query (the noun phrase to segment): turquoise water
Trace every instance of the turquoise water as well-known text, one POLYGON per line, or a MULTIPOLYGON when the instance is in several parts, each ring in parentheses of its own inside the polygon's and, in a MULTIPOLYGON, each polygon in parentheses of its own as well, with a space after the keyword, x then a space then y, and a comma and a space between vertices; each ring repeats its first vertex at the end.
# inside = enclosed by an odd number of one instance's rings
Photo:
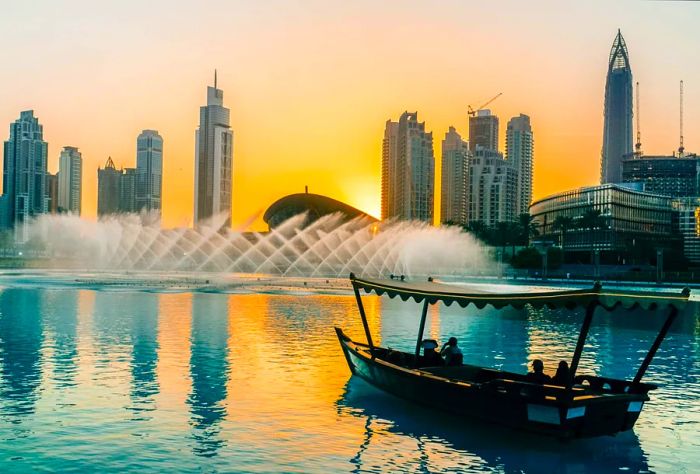
MULTIPOLYGON (((252 294, 57 287, 52 284, 14 287, 6 282, 0 293, 0 472, 60 471, 221 472, 413 472, 477 471, 498 472, 696 472, 700 463, 700 325, 696 307, 687 308, 662 347, 646 379, 659 384, 633 432, 607 438, 564 443, 487 426, 416 407, 351 378, 332 328, 338 326, 360 339, 363 334, 353 298, 343 290, 337 295, 282 291, 252 294)), ((548 369, 572 354, 582 313, 561 311, 502 311, 431 307, 425 333, 443 341, 452 334, 458 337, 467 362, 524 371, 529 360, 542 357, 548 369)), ((580 370, 618 377, 633 376, 663 317, 635 312, 597 313, 580 370)), ((417 304, 373 296, 364 300, 376 342, 396 348, 412 349, 420 310, 417 304)))

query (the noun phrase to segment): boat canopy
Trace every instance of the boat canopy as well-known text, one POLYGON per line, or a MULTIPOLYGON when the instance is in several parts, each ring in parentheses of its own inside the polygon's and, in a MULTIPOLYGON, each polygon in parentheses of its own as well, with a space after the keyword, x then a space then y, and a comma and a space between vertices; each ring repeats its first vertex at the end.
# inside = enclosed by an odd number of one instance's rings
POLYGON ((449 306, 454 302, 463 307, 473 304, 479 308, 489 305, 499 309, 508 306, 520 308, 528 304, 536 308, 544 307, 555 308, 563 307, 571 309, 593 305, 602 307, 609 311, 620 307, 627 309, 641 308, 651 310, 658 310, 668 308, 682 309, 686 304, 690 295, 690 290, 686 288, 679 292, 653 292, 604 289, 598 282, 590 289, 540 291, 532 292, 514 292, 500 293, 486 290, 481 286, 457 285, 434 282, 431 278, 427 281, 401 281, 398 277, 394 279, 379 279, 359 278, 351 274, 350 279, 355 289, 364 289, 366 293, 374 292, 379 295, 387 294, 391 298, 398 296, 404 301, 411 298, 419 303, 427 300, 430 305, 440 301, 449 306))

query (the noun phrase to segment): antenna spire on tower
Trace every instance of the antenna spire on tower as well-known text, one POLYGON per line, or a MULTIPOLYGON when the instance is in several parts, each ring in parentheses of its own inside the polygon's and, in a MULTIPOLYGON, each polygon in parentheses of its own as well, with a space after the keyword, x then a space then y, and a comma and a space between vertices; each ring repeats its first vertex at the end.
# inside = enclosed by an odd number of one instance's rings
POLYGON ((683 135, 683 79, 680 82, 680 141, 678 150, 679 156, 683 156, 684 152, 683 135))
POLYGON ((642 157, 641 142, 640 119, 639 82, 636 82, 636 121, 637 137, 637 141, 635 145, 635 157, 642 157))
POLYGON ((217 86, 217 69, 215 69, 214 76, 214 87, 216 90, 217 86))

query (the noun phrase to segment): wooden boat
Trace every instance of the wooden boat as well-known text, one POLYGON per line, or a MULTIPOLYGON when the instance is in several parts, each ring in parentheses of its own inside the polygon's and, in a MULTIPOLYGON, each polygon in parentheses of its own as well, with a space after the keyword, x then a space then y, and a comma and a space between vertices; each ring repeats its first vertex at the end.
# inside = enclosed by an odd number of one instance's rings
POLYGON ((608 435, 632 429, 645 403, 649 399, 648 392, 657 387, 641 380, 679 311, 687 302, 690 292, 686 288, 680 293, 637 292, 605 290, 597 283, 592 289, 550 291, 534 293, 494 293, 475 288, 434 282, 412 282, 395 280, 359 279, 351 273, 350 277, 367 339, 367 343, 352 340, 336 327, 336 332, 351 372, 377 387, 402 398, 464 416, 562 438, 575 438, 608 435), (448 306, 455 302, 463 307, 473 304, 480 309, 487 305, 499 308, 510 306, 521 308, 526 305, 555 308, 562 307, 570 309, 585 307, 586 311, 570 367, 569 380, 560 385, 534 383, 525 375, 470 365, 446 366, 436 365, 434 360, 420 353, 428 306, 441 301, 448 306), (668 316, 632 381, 589 375, 575 375, 596 307, 606 310, 641 308, 652 311, 668 310, 668 316), (415 353, 409 353, 374 346, 360 295, 360 290, 423 303, 415 353))

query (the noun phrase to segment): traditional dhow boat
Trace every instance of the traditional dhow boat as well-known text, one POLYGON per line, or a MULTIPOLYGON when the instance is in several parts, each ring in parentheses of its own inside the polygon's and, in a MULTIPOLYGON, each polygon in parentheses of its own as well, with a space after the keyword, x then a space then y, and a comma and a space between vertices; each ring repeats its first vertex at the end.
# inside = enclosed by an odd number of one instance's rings
POLYGON ((645 402, 649 400, 648 392, 657 386, 641 381, 679 311, 687 302, 690 292, 686 289, 679 293, 639 292, 605 290, 597 283, 592 289, 518 293, 494 293, 471 287, 432 282, 417 282, 356 278, 352 273, 350 277, 368 343, 353 341, 336 327, 336 332, 351 372, 377 387, 400 397, 422 404, 469 417, 562 438, 574 438, 610 435, 631 429, 638 418, 645 402), (462 307, 472 304, 481 309, 488 305, 498 308, 509 306, 520 308, 525 306, 573 309, 584 306, 585 315, 570 366, 566 382, 560 384, 534 383, 526 375, 469 365, 446 366, 436 364, 435 357, 421 352, 428 306, 440 302, 449 305, 456 303, 462 307), (589 375, 575 375, 596 308, 607 310, 640 308, 652 311, 668 311, 668 315, 632 381, 589 375), (359 290, 423 303, 415 352, 409 353, 374 346, 359 290))

